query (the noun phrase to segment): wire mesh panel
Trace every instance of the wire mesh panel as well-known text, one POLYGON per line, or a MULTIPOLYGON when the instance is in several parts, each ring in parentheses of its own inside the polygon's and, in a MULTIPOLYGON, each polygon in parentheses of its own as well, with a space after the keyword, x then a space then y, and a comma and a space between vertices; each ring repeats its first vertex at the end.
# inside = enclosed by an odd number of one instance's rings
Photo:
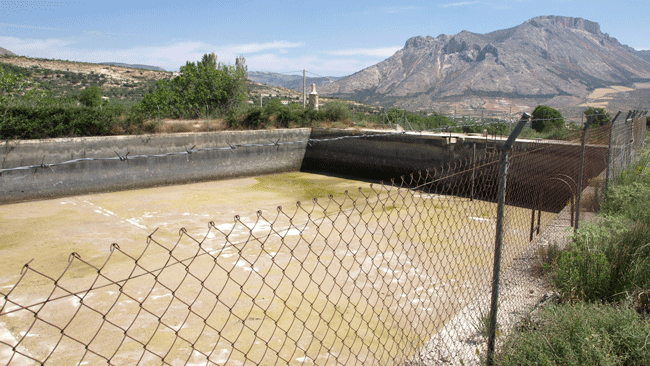
MULTIPOLYGON (((413 174, 387 184, 371 185, 352 191, 266 212, 258 211, 253 221, 236 216, 231 223, 209 223, 205 236, 194 237, 182 228, 175 243, 159 239, 155 231, 146 238, 146 247, 137 255, 124 251, 115 243, 102 266, 94 265, 73 252, 63 273, 48 274, 27 263, 17 284, 0 289, 0 364, 17 365, 58 364, 219 365, 266 365, 473 364, 481 362, 486 337, 496 229, 496 203, 500 153, 497 149, 483 151, 473 160, 461 160, 444 167, 413 174)), ((510 154, 503 237, 501 289, 498 320, 502 334, 507 334, 545 291, 544 282, 534 275, 538 251, 552 239, 545 235, 580 209, 574 201, 583 182, 584 193, 600 184, 608 165, 625 166, 625 147, 632 133, 638 140, 641 128, 623 121, 587 130, 585 150, 577 140, 518 143, 510 154)))
POLYGON ((337 197, 316 200, 268 213, 258 211, 255 223, 245 223, 236 216, 230 224, 211 223, 205 237, 197 240, 181 229, 177 243, 158 242, 155 232, 147 238, 147 246, 139 256, 132 256, 113 245, 110 257, 99 268, 72 254, 68 268, 56 277, 25 265, 20 281, 3 295, 1 320, 5 332, 0 342, 0 361, 10 364, 76 364, 81 363, 134 364, 398 364, 408 361, 428 339, 480 292, 484 292, 490 270, 495 204, 487 201, 492 193, 496 160, 489 156, 475 162, 464 161, 446 168, 411 176, 391 185, 372 186, 337 197), (471 176, 483 183, 470 189, 471 176))
POLYGON ((609 156, 610 161, 609 166, 610 168, 607 179, 610 180, 617 176, 624 168, 627 164, 628 158, 631 154, 630 135, 630 129, 631 121, 628 117, 617 119, 611 126, 611 136, 609 156))

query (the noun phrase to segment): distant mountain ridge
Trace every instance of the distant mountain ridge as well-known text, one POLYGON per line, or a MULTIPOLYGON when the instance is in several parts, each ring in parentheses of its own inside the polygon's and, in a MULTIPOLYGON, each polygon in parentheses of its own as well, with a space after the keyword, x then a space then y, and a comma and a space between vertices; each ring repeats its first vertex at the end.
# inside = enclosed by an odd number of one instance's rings
POLYGON ((98 64, 114 66, 126 67, 130 68, 143 69, 157 71, 167 71, 161 67, 157 66, 144 65, 140 64, 130 64, 115 62, 103 62, 98 64))
POLYGON ((635 53, 640 57, 649 62, 650 62, 650 50, 636 50, 635 53))
POLYGON ((0 55, 12 56, 16 56, 18 55, 4 48, 0 47, 0 55))
POLYGON ((570 96, 585 97, 592 89, 614 85, 632 85, 635 81, 650 80, 650 62, 639 57, 630 47, 622 45, 614 38, 602 32, 598 23, 580 18, 553 16, 541 16, 529 20, 517 26, 484 34, 480 34, 464 31, 450 36, 442 34, 435 38, 418 36, 407 40, 403 48, 387 59, 336 82, 323 85, 319 90, 320 94, 370 102, 382 103, 408 100, 412 107, 426 107, 436 100, 453 97, 480 96, 511 98, 552 98, 558 96, 570 96))
MULTIPOLYGON (((282 87, 302 92, 303 78, 301 75, 290 75, 270 72, 250 71, 249 70, 248 75, 249 80, 257 83, 269 85, 269 86, 282 87)), ((344 77, 306 77, 306 83, 307 92, 309 92, 309 88, 312 83, 316 84, 318 86, 334 82, 343 78, 344 77)))

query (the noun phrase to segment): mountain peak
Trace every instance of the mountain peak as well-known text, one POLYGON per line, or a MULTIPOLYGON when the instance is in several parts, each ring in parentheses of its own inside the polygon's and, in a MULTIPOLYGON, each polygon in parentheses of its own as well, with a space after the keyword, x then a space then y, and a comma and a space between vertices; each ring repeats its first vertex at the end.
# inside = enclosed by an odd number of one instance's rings
POLYGON ((577 17, 571 17, 550 15, 548 16, 543 16, 535 17, 526 22, 534 26, 541 27, 549 25, 561 26, 568 28, 582 30, 586 31, 595 35, 601 35, 600 25, 596 22, 577 17))
POLYGON ((559 96, 586 97, 592 89, 616 85, 632 85, 635 81, 650 79, 650 64, 639 57, 640 53, 631 51, 629 47, 622 45, 614 38, 602 32, 599 24, 582 18, 547 15, 533 18, 517 26, 484 34, 463 31, 454 35, 442 34, 435 38, 421 36, 410 38, 404 48, 391 57, 339 81, 322 86, 320 90, 323 95, 357 99, 367 102, 392 103, 417 98, 417 102, 409 102, 410 106, 426 107, 438 99, 478 96, 489 96, 495 98, 530 98, 547 99, 559 96))

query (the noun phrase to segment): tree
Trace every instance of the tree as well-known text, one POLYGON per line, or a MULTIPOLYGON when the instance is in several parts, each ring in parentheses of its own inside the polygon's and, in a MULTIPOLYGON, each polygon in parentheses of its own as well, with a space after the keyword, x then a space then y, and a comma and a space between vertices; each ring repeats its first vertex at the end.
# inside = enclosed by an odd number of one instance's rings
POLYGON ((549 132, 553 130, 559 129, 563 129, 565 126, 565 122, 561 113, 557 110, 548 106, 542 105, 538 105, 533 112, 531 120, 531 126, 535 131, 540 132, 549 132))
POLYGON ((81 91, 78 97, 78 101, 84 105, 88 107, 97 107, 101 105, 102 101, 102 91, 100 87, 96 86, 91 86, 86 88, 81 91))
POLYGON ((595 114, 597 114, 596 118, 594 120, 591 125, 591 127, 594 127, 604 125, 608 123, 610 123, 610 118, 608 114, 604 109, 605 108, 599 108, 589 107, 588 109, 584 111, 585 118, 587 118, 587 119, 591 116, 595 114))
POLYGON ((234 65, 227 65, 217 62, 217 56, 213 53, 204 55, 199 62, 188 62, 180 68, 180 75, 168 81, 160 81, 156 83, 156 90, 144 96, 140 106, 145 112, 152 113, 159 110, 165 115, 171 115, 175 117, 184 116, 196 118, 203 116, 206 112, 218 110, 225 114, 229 113, 246 98, 247 88, 247 70, 244 57, 237 57, 234 65))

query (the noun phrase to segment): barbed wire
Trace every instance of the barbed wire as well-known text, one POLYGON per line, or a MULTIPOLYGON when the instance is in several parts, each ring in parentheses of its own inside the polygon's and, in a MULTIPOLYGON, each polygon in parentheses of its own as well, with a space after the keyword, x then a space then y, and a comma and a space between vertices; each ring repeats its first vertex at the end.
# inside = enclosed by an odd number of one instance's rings
MULTIPOLYGON (((101 157, 79 158, 61 162, 49 163, 45 163, 45 156, 40 164, 36 164, 9 168, 0 169, 0 174, 4 172, 37 169, 52 169, 54 167, 88 161, 110 161, 117 160, 128 163, 131 160, 153 158, 162 158, 172 156, 190 155, 194 153, 202 152, 235 150, 239 148, 258 147, 269 147, 274 146, 278 148, 284 145, 305 144, 309 144, 317 142, 328 142, 353 138, 371 138, 391 136, 401 134, 409 133, 406 129, 404 131, 380 133, 365 133, 348 135, 329 138, 300 140, 294 141, 271 141, 267 143, 231 144, 227 142, 228 146, 220 147, 212 147, 196 148, 196 145, 184 151, 176 151, 159 154, 148 154, 130 155, 130 150, 123 155, 114 150, 116 157, 101 157)), ((450 132, 455 129, 462 129, 466 127, 475 127, 501 125, 512 122, 507 120, 496 121, 492 120, 481 122, 470 122, 461 124, 442 126, 436 128, 422 129, 411 129, 409 132, 428 133, 450 132)), ((533 119, 528 123, 543 121, 553 121, 562 119, 564 118, 548 118, 546 119, 533 119)), ((634 115, 630 112, 631 117, 627 121, 644 116, 643 112, 634 115)), ((596 116, 598 113, 586 115, 586 117, 596 116)), ((524 113, 521 112, 514 115, 515 116, 524 113)), ((400 124, 398 120, 395 124, 400 124)))
POLYGON ((366 133, 355 135, 348 135, 336 137, 319 139, 311 139, 292 141, 272 141, 265 143, 231 144, 227 142, 228 146, 224 147, 214 147, 196 148, 196 145, 184 151, 169 152, 160 154, 143 154, 130 156, 129 150, 124 156, 114 150, 116 157, 101 157, 81 158, 55 163, 46 164, 43 157, 43 163, 36 165, 29 165, 17 167, 0 169, 0 173, 11 171, 36 169, 40 168, 49 169, 53 167, 87 161, 108 161, 117 160, 127 162, 131 160, 149 158, 159 158, 171 156, 188 155, 199 152, 214 151, 222 151, 235 150, 239 148, 258 147, 279 147, 284 145, 305 144, 310 144, 316 142, 321 142, 334 141, 354 138, 381 137, 399 134, 403 134, 404 130, 400 132, 374 133, 366 133))
MULTIPOLYGON (((87 161, 108 161, 119 160, 127 163, 131 160, 151 158, 161 158, 171 156, 189 155, 199 152, 235 150, 239 148, 258 147, 269 147, 273 146, 278 147, 285 145, 304 144, 308 144, 320 142, 330 142, 340 140, 355 138, 371 138, 391 136, 408 133, 404 131, 395 132, 394 131, 383 133, 365 133, 318 139, 309 138, 311 139, 292 141, 271 141, 267 143, 231 144, 227 142, 228 146, 220 147, 214 147, 196 148, 196 145, 184 151, 178 151, 159 154, 148 154, 130 155, 130 151, 123 155, 116 151, 113 152, 117 155, 113 157, 101 157, 79 158, 61 162, 53 163, 45 163, 45 157, 43 157, 43 161, 39 164, 28 165, 16 167, 0 169, 0 173, 11 171, 38 169, 51 169, 53 167, 82 162, 87 161)), ((444 131, 455 128, 494 124, 494 122, 488 123, 481 124, 471 123, 425 130, 419 130, 419 132, 429 132, 444 131)))

